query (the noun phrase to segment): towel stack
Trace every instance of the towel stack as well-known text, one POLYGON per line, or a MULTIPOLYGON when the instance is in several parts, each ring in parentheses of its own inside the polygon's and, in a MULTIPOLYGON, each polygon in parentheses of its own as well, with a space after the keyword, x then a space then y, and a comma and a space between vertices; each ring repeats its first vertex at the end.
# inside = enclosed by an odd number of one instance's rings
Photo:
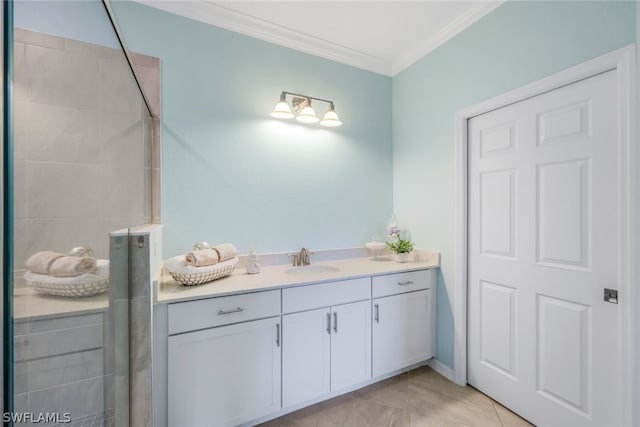
POLYGON ((24 273, 25 283, 37 292, 52 295, 70 297, 86 297, 104 292, 108 289, 109 281, 109 260, 93 258, 93 251, 86 247, 76 247, 67 255, 51 251, 43 251, 35 253, 26 261, 25 265, 29 271, 24 273))
POLYGON ((43 275, 48 275, 56 277, 74 277, 89 273, 95 273, 97 266, 97 262, 95 258, 87 256, 66 256, 61 253, 50 251, 42 251, 34 254, 26 261, 25 266, 30 272, 43 275))
POLYGON ((202 267, 214 265, 237 257, 238 251, 236 247, 231 243, 223 243, 206 249, 199 249, 187 252, 185 255, 185 264, 189 266, 198 267, 202 267))

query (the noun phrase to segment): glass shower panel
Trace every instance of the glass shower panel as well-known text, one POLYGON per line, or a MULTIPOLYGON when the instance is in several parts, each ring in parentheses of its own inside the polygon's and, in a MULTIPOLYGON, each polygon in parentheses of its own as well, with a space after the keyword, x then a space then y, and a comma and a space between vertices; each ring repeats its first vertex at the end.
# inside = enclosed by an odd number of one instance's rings
POLYGON ((129 270, 129 228, 151 221, 150 175, 151 119, 125 56, 101 1, 84 1, 16 1, 14 19, 13 174, 14 203, 13 282, 13 342, 14 414, 16 425, 38 421, 39 426, 71 421, 71 425, 110 425, 125 426, 129 424, 129 270))
MULTIPOLYGON (((3 86, 0 95, 0 186, 4 191, 5 159, 5 154, 8 147, 6 143, 7 138, 6 134, 6 130, 11 128, 4 125, 8 122, 7 115, 8 110, 5 107, 5 89, 6 73, 5 66, 7 58, 12 58, 11 55, 5 57, 5 53, 11 54, 11 49, 5 49, 5 42, 6 37, 5 26, 5 10, 13 6, 9 3, 4 2, 0 8, 0 56, 3 61, 3 71, 0 77, 0 84, 3 86)), ((5 195, 3 190, 0 199, 0 238, 3 243, 0 248, 0 282, 3 286, 0 292, 0 340, 2 340, 3 347, 11 351, 11 346, 4 341, 5 331, 5 326, 11 324, 4 321, 5 313, 5 292, 10 293, 11 289, 5 287, 5 282, 9 282, 5 278, 5 272, 4 263, 11 264, 10 258, 6 258, 6 248, 8 244, 5 233, 5 228, 7 228, 6 219, 13 216, 4 214, 9 207, 5 201, 5 195)), ((12 400, 5 401, 5 390, 11 390, 8 395, 12 395, 12 383, 4 381, 5 377, 5 370, 9 371, 9 364, 5 365, 4 350, 0 356, 0 361, 2 368, 0 372, 0 379, 3 385, 0 391, 0 400, 3 408, 11 408, 12 400)))

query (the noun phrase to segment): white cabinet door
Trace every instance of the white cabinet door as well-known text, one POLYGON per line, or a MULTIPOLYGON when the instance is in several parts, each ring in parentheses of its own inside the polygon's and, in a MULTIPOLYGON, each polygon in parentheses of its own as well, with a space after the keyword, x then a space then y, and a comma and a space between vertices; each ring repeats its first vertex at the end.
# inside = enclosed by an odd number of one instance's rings
POLYGON ((331 320, 329 307, 283 316, 283 406, 286 407, 328 394, 330 390, 330 362, 331 320))
POLYGON ((168 337, 168 414, 170 427, 209 426, 233 426, 278 411, 280 407, 281 378, 280 317, 267 319, 176 335, 168 337))
POLYGON ((431 324, 431 290, 422 290, 386 297, 373 299, 373 374, 374 378, 428 359, 433 356, 433 350, 431 344, 432 329, 431 324))
POLYGON ((302 312, 283 316, 283 408, 295 405, 365 381, 371 378, 371 311, 370 300, 302 312))
POLYGON ((371 309, 370 300, 341 305, 332 307, 331 368, 331 390, 335 391, 371 379, 371 309))

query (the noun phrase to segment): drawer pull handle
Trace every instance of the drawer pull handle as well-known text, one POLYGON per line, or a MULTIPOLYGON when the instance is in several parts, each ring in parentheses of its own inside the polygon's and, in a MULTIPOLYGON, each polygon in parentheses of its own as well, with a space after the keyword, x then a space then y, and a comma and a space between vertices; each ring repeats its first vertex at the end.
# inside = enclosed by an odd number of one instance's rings
POLYGON ((223 315, 235 313, 244 311, 244 309, 242 307, 238 306, 237 308, 230 310, 219 310, 218 315, 223 315))
POLYGON ((375 310, 375 319, 376 323, 379 323, 379 304, 375 304, 374 306, 375 310))
POLYGON ((337 333, 338 331, 338 316, 337 312, 335 312, 333 313, 334 317, 334 332, 337 333))
POLYGON ((276 325, 276 343, 277 347, 280 347, 280 325, 278 322, 276 325))
POLYGON ((401 286, 411 285, 415 282, 411 281, 407 281, 405 282, 398 282, 398 285, 401 286))
POLYGON ((331 334, 331 314, 329 313, 327 313, 327 328, 326 330, 329 335, 331 334))

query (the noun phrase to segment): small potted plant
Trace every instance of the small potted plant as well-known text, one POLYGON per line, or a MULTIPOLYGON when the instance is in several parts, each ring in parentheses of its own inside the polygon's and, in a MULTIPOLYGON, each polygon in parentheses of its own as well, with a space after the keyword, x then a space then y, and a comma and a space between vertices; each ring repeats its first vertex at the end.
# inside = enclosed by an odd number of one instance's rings
POLYGON ((413 242, 407 239, 404 239, 398 236, 397 240, 392 242, 386 242, 387 247, 397 255, 395 257, 397 262, 406 262, 408 259, 409 253, 413 250, 414 246, 413 242))

